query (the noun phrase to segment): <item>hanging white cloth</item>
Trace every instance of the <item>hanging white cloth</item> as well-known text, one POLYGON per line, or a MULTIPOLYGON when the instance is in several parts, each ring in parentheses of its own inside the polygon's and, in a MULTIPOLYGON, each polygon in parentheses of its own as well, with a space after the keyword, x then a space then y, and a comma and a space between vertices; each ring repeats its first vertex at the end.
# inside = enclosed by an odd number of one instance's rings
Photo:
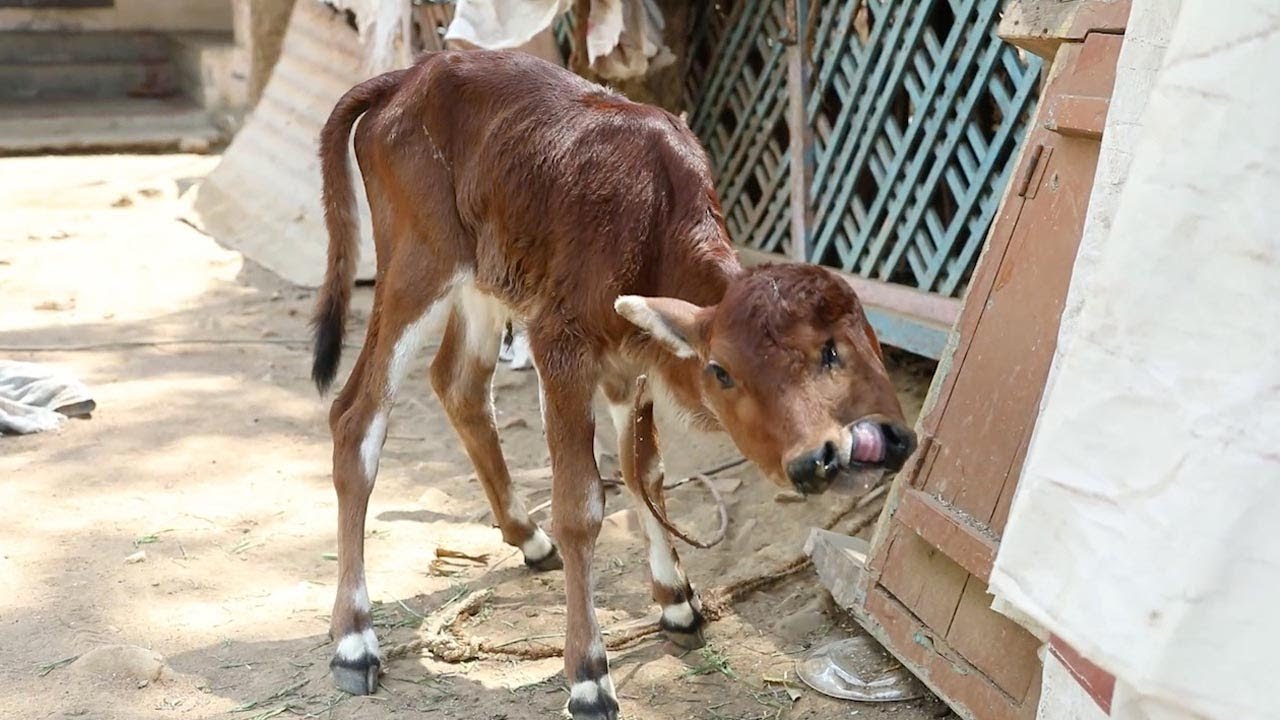
MULTIPOLYGON (((591 0, 587 33, 587 54, 591 69, 603 79, 620 80, 639 77, 673 62, 675 57, 662 42, 665 23, 660 10, 652 0, 591 0)), ((459 40, 485 49, 504 49, 522 46, 554 23, 571 5, 570 0, 458 0, 453 19, 445 35, 446 40, 459 40)))
MULTIPOLYGON (((1129 170, 1107 232, 1085 233, 1037 426, 990 581, 993 593, 1117 678, 1111 718, 1211 718, 1251 720, 1280 717, 1273 683, 1274 643, 1280 636, 1280 532, 1280 305, 1280 95, 1267 90, 1280 63, 1280 14, 1270 0, 1241 0, 1225 6, 1215 0, 1148 0, 1134 3, 1135 17, 1162 7, 1173 30, 1138 124, 1129 170)), ((1118 71, 1127 72, 1126 54, 1145 48, 1127 35, 1118 71)))

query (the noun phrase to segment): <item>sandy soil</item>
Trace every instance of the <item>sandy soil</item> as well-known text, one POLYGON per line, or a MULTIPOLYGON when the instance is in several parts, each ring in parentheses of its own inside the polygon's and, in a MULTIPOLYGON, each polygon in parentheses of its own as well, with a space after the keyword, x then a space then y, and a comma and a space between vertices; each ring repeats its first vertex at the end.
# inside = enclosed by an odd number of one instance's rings
MULTIPOLYGON (((308 382, 307 321, 312 292, 293 288, 175 219, 178 194, 210 169, 217 158, 190 156, 115 156, 0 159, 0 357, 52 363, 74 372, 93 388, 99 411, 52 434, 0 439, 0 718, 431 717, 488 720, 556 717, 566 701, 558 660, 482 659, 454 665, 414 655, 390 663, 378 695, 352 699, 331 688, 327 618, 335 582, 334 498, 329 478, 327 407, 308 382), (133 657, 113 645, 139 646, 159 654, 133 657)), ((558 647, 563 615, 560 574, 531 575, 490 525, 482 492, 425 379, 426 351, 395 414, 369 514, 367 549, 370 583, 383 650, 412 640, 460 595, 490 587, 494 596, 464 627, 466 633, 519 648, 558 647), (439 546, 488 557, 483 564, 431 567, 439 546)), ((751 597, 709 628, 706 651, 675 657, 656 636, 611 656, 627 718, 934 718, 948 712, 935 698, 894 705, 863 705, 824 698, 794 681, 793 660, 813 644, 856 632, 808 571, 751 597), (790 676, 793 690, 763 680, 790 676)), ((724 474, 731 520, 727 541, 712 550, 681 550, 691 580, 704 589, 759 575, 797 556, 809 528, 833 516, 830 499, 787 504, 751 469, 724 474)), ((654 619, 641 547, 623 497, 612 495, 597 555, 601 625, 612 628, 654 619)), ((503 369, 495 382, 504 446, 518 486, 531 506, 549 497, 549 480, 533 375, 503 369)), ((737 457, 727 441, 668 429, 665 454, 669 478, 684 476, 737 457)), ((693 483, 671 492, 672 518, 704 536, 715 528, 715 514, 703 491, 693 483)), ((894 368, 913 416, 923 398, 931 370, 927 363, 899 362, 894 368)), ((358 291, 355 342, 359 342, 371 294, 358 291)))

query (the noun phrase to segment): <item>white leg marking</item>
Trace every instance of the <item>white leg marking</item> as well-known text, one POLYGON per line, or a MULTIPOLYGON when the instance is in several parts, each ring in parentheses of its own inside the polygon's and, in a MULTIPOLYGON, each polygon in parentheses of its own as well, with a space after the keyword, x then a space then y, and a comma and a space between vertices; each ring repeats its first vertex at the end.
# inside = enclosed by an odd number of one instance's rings
POLYGON ((589 494, 584 503, 583 510, 583 518, 588 522, 592 524, 597 524, 603 522, 604 512, 603 492, 597 493, 594 492, 589 494))
POLYGON ((389 410, 388 405, 393 402, 407 372, 409 363, 420 349, 425 335, 429 332, 437 332, 450 306, 449 295, 459 278, 455 277, 446 288, 444 295, 438 300, 418 319, 406 327, 394 344, 390 361, 388 365, 386 391, 384 399, 366 431, 360 447, 361 458, 367 481, 372 481, 377 473, 382 446, 385 440, 389 410))
POLYGON ((570 691, 571 700, 575 700, 581 703, 591 705, 597 702, 601 684, 593 680, 585 680, 573 684, 570 691))
POLYGON ((609 403, 609 410, 614 427, 619 436, 619 445, 621 448, 621 438, 624 432, 630 432, 634 425, 633 406, 628 403, 609 403))
POLYGON ((544 387, 540 373, 535 366, 535 373, 538 383, 538 396, 540 415, 544 436, 547 428, 546 412, 546 400, 544 387))
POLYGON ((381 450, 385 439, 387 424, 387 411, 383 409, 378 411, 373 418, 361 443, 360 452, 366 481, 371 482, 376 476, 379 464, 381 450))
POLYGON ((422 316, 406 327, 395 343, 388 369, 386 392, 386 399, 393 401, 407 372, 409 363, 421 347, 427 328, 436 329, 449 304, 446 298, 435 302, 422 316))
POLYGON ((606 696, 616 699, 615 689, 610 675, 606 674, 599 682, 602 689, 606 696))
POLYGON ((597 636, 589 646, 586 655, 590 658, 604 658, 606 653, 602 637, 597 636))
POLYGON ((369 628, 357 633, 349 633, 342 638, 337 647, 336 654, 339 658, 350 661, 355 661, 366 655, 371 655, 375 657, 380 657, 378 641, 373 629, 369 628))
POLYGON ((533 367, 532 353, 527 335, 522 329, 516 328, 513 333, 513 339, 511 349, 511 359, 509 365, 514 370, 526 370, 533 367))
POLYGON ((497 299, 478 290, 475 286, 473 276, 467 275, 459 278, 456 292, 458 309, 465 322, 465 347, 468 355, 489 360, 497 357, 505 329, 506 321, 510 314, 509 310, 497 299))
POLYGON ((353 604, 357 613, 367 613, 371 612, 371 604, 367 589, 363 581, 353 593, 353 604))
POLYGON ((688 601, 682 601, 682 602, 662 608, 662 618, 671 626, 677 628, 688 628, 692 626, 695 620, 695 612, 688 601))
POLYGON ((539 561, 548 557, 554 551, 554 546, 544 531, 540 528, 536 528, 532 537, 520 546, 521 551, 524 557, 532 561, 539 561))
MULTIPOLYGON (((643 519, 646 534, 650 567, 654 581, 671 588, 684 588, 685 580, 674 561, 674 555, 665 529, 651 513, 641 498, 632 493, 638 516, 643 519)), ((609 409, 619 436, 619 448, 623 445, 624 434, 631 431, 630 424, 634 422, 633 407, 625 403, 610 404, 609 409)), ((653 481, 661 471, 660 460, 655 456, 648 467, 636 469, 641 476, 639 482, 647 484, 653 481)))
POLYGON ((646 507, 641 506, 637 511, 643 519, 648 541, 648 550, 650 569, 654 581, 668 588, 683 589, 686 581, 674 560, 674 554, 666 534, 666 530, 652 515, 646 507))

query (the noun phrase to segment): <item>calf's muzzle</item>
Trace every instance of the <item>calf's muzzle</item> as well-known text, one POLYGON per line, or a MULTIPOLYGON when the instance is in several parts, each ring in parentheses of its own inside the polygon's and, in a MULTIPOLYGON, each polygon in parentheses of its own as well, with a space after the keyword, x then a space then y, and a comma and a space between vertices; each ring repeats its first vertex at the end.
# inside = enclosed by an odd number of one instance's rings
POLYGON ((824 492, 844 478, 872 471, 891 473, 900 470, 917 446, 916 435, 910 428, 894 423, 863 419, 844 429, 839 440, 827 440, 820 446, 795 456, 786 463, 787 478, 801 494, 816 494, 824 492))

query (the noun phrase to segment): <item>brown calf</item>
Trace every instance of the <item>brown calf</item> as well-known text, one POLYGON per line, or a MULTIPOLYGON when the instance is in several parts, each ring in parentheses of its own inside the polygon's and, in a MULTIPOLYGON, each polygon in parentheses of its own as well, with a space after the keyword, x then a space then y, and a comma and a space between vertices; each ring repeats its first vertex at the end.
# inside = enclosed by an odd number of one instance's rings
MULTIPOLYGON (((526 564, 538 571, 564 566, 567 602, 566 673, 572 690, 568 708, 575 719, 616 718, 618 707, 592 602, 592 557, 603 514, 602 485, 593 452, 593 394, 600 388, 612 406, 627 487, 635 496, 644 482, 658 496, 663 481, 649 398, 634 398, 637 377, 644 375, 696 426, 727 431, 741 451, 777 483, 812 494, 899 468, 915 445, 882 362, 879 345, 849 285, 824 269, 808 266, 741 267, 727 235, 706 158, 687 126, 666 111, 634 103, 557 67, 519 52, 433 52, 411 68, 376 77, 353 88, 338 102, 320 137, 330 261, 317 308, 314 377, 322 392, 335 378, 357 251, 356 211, 347 155, 351 127, 363 113, 353 141, 373 214, 378 276, 367 338, 350 377, 331 408, 334 478, 339 502, 339 586, 330 629, 338 644, 332 667, 337 686, 358 694, 375 690, 380 661, 363 571, 363 525, 392 406, 408 365, 427 333, 443 325, 443 338, 431 368, 431 382, 478 473, 506 542, 522 550, 526 564), (553 544, 514 494, 494 423, 490 384, 505 324, 512 316, 525 323, 543 393, 543 420, 553 468, 553 544)), ((663 528, 642 505, 654 593, 667 636, 685 648, 702 644, 700 606, 663 528)))

